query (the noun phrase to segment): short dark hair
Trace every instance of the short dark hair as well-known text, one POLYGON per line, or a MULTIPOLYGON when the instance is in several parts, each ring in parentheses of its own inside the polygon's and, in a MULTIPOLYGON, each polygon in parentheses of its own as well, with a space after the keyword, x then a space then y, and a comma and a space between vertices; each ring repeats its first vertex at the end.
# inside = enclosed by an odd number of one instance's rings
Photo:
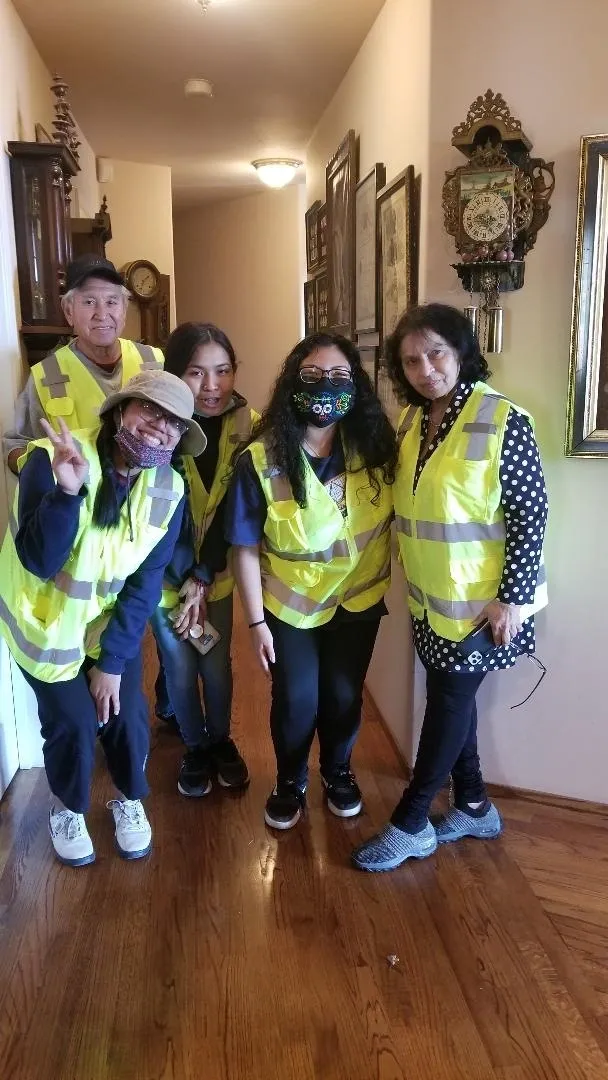
POLYGON ((411 334, 430 330, 442 337, 457 353, 460 363, 459 379, 466 382, 487 381, 491 374, 470 321, 460 310, 448 305, 437 303, 431 303, 411 308, 402 315, 386 343, 386 366, 395 394, 400 402, 422 406, 427 399, 412 387, 405 375, 400 354, 401 345, 405 337, 411 334))
POLYGON ((237 369, 237 361, 235 351, 228 337, 222 330, 212 323, 186 322, 181 324, 171 333, 165 348, 165 370, 181 378, 185 372, 197 349, 201 346, 212 343, 219 345, 228 355, 233 371, 237 369))

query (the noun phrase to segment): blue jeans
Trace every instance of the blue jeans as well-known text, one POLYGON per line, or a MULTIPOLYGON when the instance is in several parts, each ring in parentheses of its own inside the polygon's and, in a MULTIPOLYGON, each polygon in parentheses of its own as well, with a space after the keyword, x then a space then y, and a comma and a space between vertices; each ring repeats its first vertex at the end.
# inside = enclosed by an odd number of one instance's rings
POLYGON ((171 609, 158 608, 152 617, 151 624, 165 671, 168 694, 185 744, 189 748, 210 746, 229 736, 230 728, 233 686, 231 660, 231 641, 233 617, 233 594, 221 600, 210 602, 207 607, 207 618, 221 636, 217 644, 203 657, 189 642, 178 638, 168 617, 171 609), (203 708, 199 678, 202 682, 203 708))

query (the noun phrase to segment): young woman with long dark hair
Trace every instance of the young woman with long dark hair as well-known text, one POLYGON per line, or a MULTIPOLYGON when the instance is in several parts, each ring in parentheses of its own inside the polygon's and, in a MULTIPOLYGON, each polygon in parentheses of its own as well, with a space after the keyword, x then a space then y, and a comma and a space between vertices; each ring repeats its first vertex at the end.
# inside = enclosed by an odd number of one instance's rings
POLYGON ((393 515, 392 486, 397 458, 395 434, 377 399, 354 343, 336 335, 316 332, 299 343, 285 360, 268 404, 236 466, 226 514, 226 535, 233 545, 235 573, 254 649, 263 670, 272 676, 271 730, 277 762, 277 785, 266 802, 265 819, 269 826, 285 830, 296 824, 305 805, 309 753, 315 731, 319 737, 321 774, 330 811, 341 817, 355 816, 362 808, 362 795, 350 767, 351 753, 360 726, 363 685, 382 615, 386 612, 383 598, 390 580, 390 525, 393 515))
MULTIPOLYGON (((201 797, 210 792, 214 778, 223 788, 242 789, 250 782, 247 767, 231 736, 232 682, 231 651, 234 584, 229 546, 223 535, 225 499, 235 449, 249 438, 257 415, 235 388, 237 362, 234 348, 225 333, 213 324, 190 322, 178 326, 168 340, 165 353, 165 370, 182 379, 191 389, 195 399, 195 415, 208 440, 205 453, 199 457, 183 456, 177 463, 186 483, 187 502, 180 536, 165 576, 162 603, 152 619, 161 665, 157 694, 166 682, 167 703, 175 718, 186 749, 178 779, 178 791, 185 796, 201 797), (205 622, 205 617, 221 637, 209 652, 202 654, 187 640, 193 628, 205 622), (171 615, 181 603, 176 623, 171 615)), ((164 712, 157 701, 157 714, 164 712)))
POLYGON ((60 418, 58 434, 42 419, 48 438, 31 443, 19 460, 19 488, 0 556, 0 630, 14 659, 37 697, 46 772, 53 799, 49 821, 54 850, 61 861, 79 867, 96 858, 83 815, 88 810, 97 736, 120 797, 108 804, 113 813, 117 846, 122 856, 133 860, 149 853, 152 833, 141 802, 148 790, 145 774, 149 745, 148 707, 141 688, 141 642, 148 619, 159 602, 164 572, 178 535, 183 508, 183 480, 170 463, 179 442, 186 453, 201 454, 205 438, 192 417, 194 402, 190 389, 176 377, 160 370, 140 373, 103 402, 100 430, 71 432, 60 418))

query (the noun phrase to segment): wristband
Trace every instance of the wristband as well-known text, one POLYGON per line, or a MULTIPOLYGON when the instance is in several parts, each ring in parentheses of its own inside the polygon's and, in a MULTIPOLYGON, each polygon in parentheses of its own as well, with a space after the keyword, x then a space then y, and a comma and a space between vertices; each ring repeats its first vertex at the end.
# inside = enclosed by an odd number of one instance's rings
POLYGON ((262 619, 255 622, 250 623, 248 626, 249 629, 256 627, 256 626, 264 624, 266 622, 265 618, 262 618, 262 619))

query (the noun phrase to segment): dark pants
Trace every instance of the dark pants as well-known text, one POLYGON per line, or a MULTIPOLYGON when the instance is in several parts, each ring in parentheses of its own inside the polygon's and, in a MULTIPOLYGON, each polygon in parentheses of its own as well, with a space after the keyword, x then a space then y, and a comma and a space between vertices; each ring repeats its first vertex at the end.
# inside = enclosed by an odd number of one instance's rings
POLYGON ((465 810, 467 803, 485 801, 486 791, 481 773, 477 747, 477 713, 475 695, 486 674, 449 672, 427 669, 427 702, 418 750, 412 778, 391 818, 392 824, 412 830, 424 827, 433 800, 451 773, 454 789, 455 804, 465 810))
POLYGON ((279 781, 294 780, 302 785, 306 784, 308 755, 316 731, 319 739, 321 772, 326 776, 337 766, 348 766, 361 721, 363 686, 379 627, 379 619, 331 622, 322 627, 310 629, 296 629, 266 611, 265 616, 274 640, 275 663, 272 667, 272 700, 270 721, 279 781))
POLYGON ((174 710, 170 700, 167 685, 166 674, 161 653, 157 642, 156 646, 159 665, 159 671, 155 683, 155 715, 162 720, 166 720, 174 715, 174 710))
POLYGON ((111 709, 109 723, 98 730, 96 708, 90 692, 86 672, 94 665, 94 661, 87 659, 74 679, 50 684, 40 681, 21 669, 24 676, 36 695, 42 736, 44 740, 43 750, 46 774, 51 791, 73 812, 84 813, 89 808, 91 782, 94 766, 96 738, 100 739, 112 779, 118 790, 129 799, 140 799, 148 793, 145 769, 149 748, 148 707, 141 688, 141 653, 127 664, 120 683, 120 712, 117 717, 111 709))

